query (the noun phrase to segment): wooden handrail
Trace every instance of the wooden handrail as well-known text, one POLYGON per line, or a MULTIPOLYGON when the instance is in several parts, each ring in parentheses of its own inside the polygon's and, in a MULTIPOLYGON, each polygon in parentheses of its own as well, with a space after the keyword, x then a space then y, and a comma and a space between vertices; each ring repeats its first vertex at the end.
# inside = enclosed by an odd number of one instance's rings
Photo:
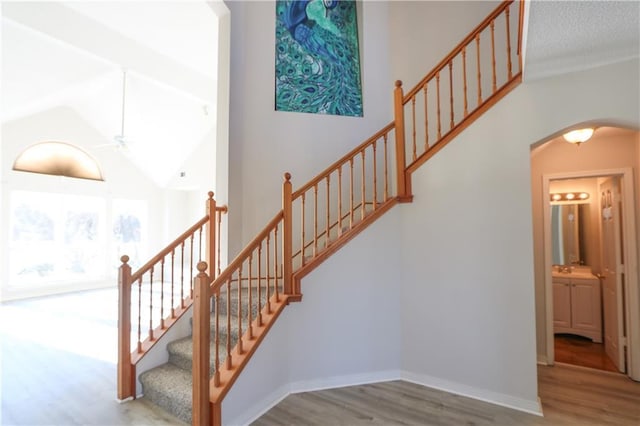
POLYGON ((295 200, 314 186, 319 183, 334 171, 358 154, 365 149, 375 141, 379 139, 395 128, 394 122, 393 121, 364 142, 353 149, 348 153, 335 162, 314 178, 297 190, 292 195, 292 200, 295 200))
POLYGON ((197 222, 167 246, 131 275, 132 282, 136 281, 156 264, 171 252, 196 231, 205 225, 208 221, 210 217, 206 216, 197 222))

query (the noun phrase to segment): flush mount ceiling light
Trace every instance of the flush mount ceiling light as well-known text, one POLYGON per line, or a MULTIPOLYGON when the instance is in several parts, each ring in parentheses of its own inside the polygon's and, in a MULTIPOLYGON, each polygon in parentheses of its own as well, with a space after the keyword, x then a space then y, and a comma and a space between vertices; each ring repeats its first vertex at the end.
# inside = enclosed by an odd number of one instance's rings
POLYGON ((586 128, 574 130, 564 134, 563 137, 567 142, 574 144, 578 146, 591 138, 594 132, 595 128, 586 128))
POLYGON ((13 170, 52 175, 62 176, 100 181, 104 181, 101 171, 97 163, 91 156, 81 149, 71 144, 62 142, 41 142, 29 147, 19 154, 14 163, 13 170))

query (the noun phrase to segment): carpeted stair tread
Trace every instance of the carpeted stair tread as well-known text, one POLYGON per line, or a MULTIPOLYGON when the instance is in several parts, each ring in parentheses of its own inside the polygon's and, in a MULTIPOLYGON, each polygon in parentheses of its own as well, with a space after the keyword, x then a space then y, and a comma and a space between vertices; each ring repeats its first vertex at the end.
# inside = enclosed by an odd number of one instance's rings
MULTIPOLYGON (((191 373, 193 356, 193 344, 191 336, 172 342, 166 347, 169 353, 169 362, 175 366, 188 371, 190 375, 191 373)), ((215 342, 210 342, 210 374, 212 375, 214 371, 215 361, 215 342)), ((226 341, 221 341, 218 347, 220 362, 222 362, 226 357, 226 341)), ((232 341, 232 349, 236 343, 232 341)))
POLYGON ((172 364, 168 363, 145 372, 140 375, 140 381, 143 385, 144 397, 187 423, 191 424, 192 400, 192 380, 191 371, 180 368, 172 364))

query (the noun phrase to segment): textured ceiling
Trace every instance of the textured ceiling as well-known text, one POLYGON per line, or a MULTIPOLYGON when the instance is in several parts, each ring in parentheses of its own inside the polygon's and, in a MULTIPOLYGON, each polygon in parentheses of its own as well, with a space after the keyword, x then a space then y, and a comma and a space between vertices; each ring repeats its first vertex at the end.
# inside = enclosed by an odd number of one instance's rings
POLYGON ((529 3, 529 13, 526 49, 525 78, 529 80, 598 66, 640 56, 640 1, 544 1, 536 0, 529 3))

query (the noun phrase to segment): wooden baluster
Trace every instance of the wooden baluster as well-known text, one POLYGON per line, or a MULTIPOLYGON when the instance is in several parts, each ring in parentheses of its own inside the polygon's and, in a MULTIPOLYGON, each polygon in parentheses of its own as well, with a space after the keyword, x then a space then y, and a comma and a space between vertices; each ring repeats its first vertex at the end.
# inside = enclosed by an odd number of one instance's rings
POLYGON ((161 329, 165 329, 164 312, 164 276, 165 262, 165 258, 164 256, 161 260, 161 277, 160 281, 161 281, 160 304, 160 325, 161 329))
POLYGON ((354 215, 354 171, 353 173, 354 167, 354 162, 353 157, 349 159, 350 165, 350 202, 349 229, 352 229, 353 225, 354 215))
POLYGON ((306 261, 305 252, 305 244, 306 246, 305 239, 305 206, 306 192, 301 193, 301 247, 300 251, 301 255, 301 265, 305 265, 306 261))
POLYGON ((512 66, 511 53, 510 30, 510 5, 508 5, 505 10, 506 22, 506 27, 507 49, 507 61, 508 79, 510 80, 512 77, 512 66))
POLYGON ((238 341, 237 345, 239 354, 243 354, 242 335, 242 319, 243 315, 242 306, 242 295, 243 291, 242 284, 242 274, 244 263, 238 268, 238 284, 237 301, 238 305, 237 312, 238 341))
POLYGON ((377 208, 377 151, 376 153, 377 147, 377 140, 374 140, 372 144, 373 154, 373 210, 375 211, 377 208))
POLYGON ((206 201, 206 213, 208 217, 206 239, 206 259, 209 268, 208 273, 209 277, 215 277, 216 253, 215 245, 216 241, 216 202, 214 198, 214 192, 210 191, 208 193, 208 198, 206 201))
POLYGON ((290 173, 285 173, 282 194, 283 224, 282 238, 283 276, 283 289, 286 294, 293 294, 292 280, 293 266, 293 239, 292 198, 292 186, 290 181, 291 177, 290 173))
POLYGON ((278 237, 278 225, 276 224, 274 231, 274 241, 277 242, 273 244, 274 258, 274 269, 275 273, 274 278, 274 291, 276 302, 280 302, 279 295, 279 287, 278 264, 279 266, 278 259, 278 243, 277 245, 278 237))
POLYGON ((417 158, 417 154, 416 129, 416 107, 415 109, 416 102, 416 98, 414 95, 411 99, 412 107, 412 159, 414 162, 417 158))
POLYGON ((441 138, 441 115, 440 88, 440 74, 438 71, 436 74, 436 78, 437 100, 437 134, 438 142, 441 138))
POLYGON ((195 233, 190 236, 189 251, 190 249, 190 269, 189 267, 190 275, 190 297, 193 301, 193 294, 194 288, 193 290, 194 283, 193 274, 194 268, 193 261, 194 263, 194 258, 193 256, 194 252, 193 250, 195 233))
POLYGON ((119 269, 118 276, 118 287, 119 291, 118 310, 118 349, 117 396, 120 401, 134 396, 135 392, 134 377, 135 379, 134 367, 131 363, 131 283, 131 267, 128 265, 129 257, 124 254, 121 258, 122 264, 119 269))
POLYGON ((171 317, 174 318, 176 317, 175 308, 174 296, 175 292, 174 286, 175 284, 174 274, 175 268, 175 249, 173 249, 171 253, 171 317))
POLYGON ((338 169, 338 237, 342 236, 343 231, 342 218, 342 163, 338 169))
POLYGON ((270 287, 271 283, 270 276, 270 271, 269 269, 271 264, 270 261, 270 232, 266 238, 266 247, 265 245, 266 253, 266 303, 267 313, 271 315, 270 292, 270 287))
POLYGON ((219 338, 220 330, 219 321, 220 313, 219 315, 220 307, 220 293, 219 288, 214 295, 214 325, 215 329, 214 340, 215 341, 214 346, 214 386, 219 388, 220 384, 220 372, 219 374, 220 366, 219 348, 220 342, 219 338))
POLYGON ((313 253, 313 257, 315 258, 317 254, 318 244, 318 187, 316 183, 314 186, 314 230, 313 253))
POLYGON ((425 83, 423 87, 424 95, 424 99, 425 121, 424 120, 425 127, 425 138, 424 149, 425 153, 428 150, 429 146, 429 140, 428 117, 428 83, 425 83))
POLYGON ((180 306, 183 310, 185 308, 184 299, 184 242, 182 242, 180 246, 181 250, 181 267, 180 272, 181 270, 180 281, 180 306))
POLYGON ((261 241, 258 247, 258 283, 257 281, 258 295, 257 323, 258 327, 262 327, 263 324, 261 310, 262 312, 262 243, 261 241))
POLYGON ((148 333, 150 342, 151 340, 152 342, 154 338, 153 335, 153 280, 154 268, 153 266, 150 270, 150 275, 149 298, 149 331, 148 333))
POLYGON ((384 135, 384 201, 386 202, 388 198, 388 143, 388 135, 386 132, 384 135))
POLYGON ((453 83, 453 74, 452 69, 453 65, 451 60, 448 65, 449 71, 449 78, 450 100, 450 130, 453 129, 454 125, 454 104, 453 83))
POLYGON ((326 182, 326 216, 325 237, 325 248, 330 245, 330 175, 327 175, 325 180, 326 182))
POLYGON ((477 74, 478 96, 478 103, 477 107, 479 107, 482 103, 482 94, 481 75, 481 71, 480 48, 480 34, 478 33, 475 38, 476 42, 477 70, 477 74))
POLYGON ((395 148, 396 160, 397 192, 397 196, 402 199, 407 198, 409 194, 408 188, 410 187, 407 181, 405 170, 406 168, 406 159, 404 109, 402 83, 399 79, 395 82, 394 99, 394 117, 396 136, 396 144, 395 148))
POLYGON ((231 321, 231 313, 232 309, 231 304, 231 284, 232 276, 228 277, 226 285, 227 289, 226 306, 227 325, 226 350, 226 354, 225 365, 227 369, 232 369, 231 348, 231 338, 232 334, 231 321))
MULTIPOLYGON (((217 231, 216 235, 217 241, 216 240, 217 254, 216 258, 217 264, 217 272, 215 276, 216 277, 220 275, 221 271, 221 232, 222 214, 227 211, 225 206, 223 211, 217 211, 217 231)), ((214 277, 209 277, 213 279, 214 277)))
POLYGON ((199 228, 198 249, 198 259, 199 261, 202 260, 202 239, 203 227, 201 227, 199 228))
POLYGON ((252 272, 253 268, 253 252, 249 255, 248 264, 248 310, 247 314, 248 318, 248 327, 247 325, 248 339, 253 340, 252 310, 253 302, 253 276, 252 272))
POLYGON ((210 313, 209 278, 205 272, 208 266, 205 262, 200 262, 197 266, 199 273, 194 281, 195 292, 193 304, 193 328, 192 339, 193 347, 192 370, 192 420, 194 425, 202 425, 209 424, 210 419, 209 410, 210 406, 209 383, 210 338, 210 313))
POLYGON ((364 148, 361 152, 361 221, 365 216, 366 201, 365 180, 365 151, 364 148))
POLYGON ((491 38, 491 42, 492 64, 492 93, 495 93, 497 91, 496 70, 496 66, 495 43, 495 21, 491 20, 490 24, 491 38))
POLYGON ((466 46, 463 46, 462 50, 463 72, 463 85, 464 107, 464 111, 463 113, 465 118, 468 114, 468 109, 467 88, 467 84, 466 61, 466 46))
POLYGON ((141 332, 142 322, 141 310, 142 302, 142 275, 138 280, 138 319, 137 342, 137 349, 138 353, 142 353, 142 340, 141 336, 142 336, 141 332))

